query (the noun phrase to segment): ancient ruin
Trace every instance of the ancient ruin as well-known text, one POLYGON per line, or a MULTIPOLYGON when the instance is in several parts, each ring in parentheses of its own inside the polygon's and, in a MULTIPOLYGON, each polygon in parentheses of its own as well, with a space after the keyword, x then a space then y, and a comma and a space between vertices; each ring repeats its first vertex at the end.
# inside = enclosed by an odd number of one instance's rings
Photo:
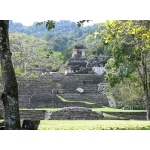
POLYGON ((75 45, 72 51, 72 56, 68 61, 65 67, 65 74, 72 73, 76 73, 81 71, 82 70, 86 68, 88 61, 85 54, 86 48, 82 45, 75 45))
POLYGON ((20 83, 19 94, 19 104, 21 108, 59 108, 72 106, 85 107, 92 108, 96 107, 109 106, 109 104, 106 96, 102 94, 102 92, 98 90, 98 84, 103 81, 103 76, 99 75, 95 75, 90 74, 86 75, 67 74, 69 75, 60 74, 57 74, 53 75, 48 75, 44 77, 46 78, 32 79, 22 79, 18 81, 20 83), (84 89, 83 93, 78 92, 77 89, 81 89, 79 88, 84 89), (61 98, 65 99, 67 101, 63 101, 61 98), (73 102, 68 102, 71 101, 73 102))
POLYGON ((64 73, 65 75, 68 74, 97 74, 101 75, 106 72, 105 68, 105 65, 108 59, 112 58, 108 56, 106 56, 96 57, 91 59, 87 59, 86 56, 86 48, 82 45, 75 45, 72 51, 72 57, 61 67, 59 71, 60 73, 64 73))
POLYGON ((99 120, 105 117, 103 116, 102 112, 95 112, 88 108, 82 107, 64 107, 66 108, 62 108, 62 110, 55 111, 51 112, 47 112, 45 115, 45 119, 48 120, 99 120))
MULTIPOLYGON (((19 90, 19 104, 20 108, 27 108, 31 109, 38 108, 55 108, 72 107, 74 111, 74 107, 98 108, 105 106, 109 107, 110 103, 107 98, 103 93, 105 83, 104 82, 104 75, 103 77, 105 71, 104 66, 109 58, 108 56, 94 58, 89 60, 87 59, 85 54, 86 48, 81 45, 76 45, 72 52, 72 57, 68 61, 64 67, 65 71, 60 71, 54 74, 41 74, 38 79, 18 78, 19 90), (102 71, 98 71, 98 69, 101 70, 102 71)), ((63 110, 59 112, 68 113, 68 110, 66 111, 63 110)), ((2 103, 0 103, 0 108, 3 108, 2 103)), ((50 117, 55 116, 55 113, 51 113, 54 114, 50 117)), ((91 110, 86 112, 91 113, 91 110)), ((66 114, 66 118, 68 118, 67 114, 66 114)), ((74 118, 80 118, 79 116, 74 118)), ((83 112, 83 116, 85 115, 83 112)), ((85 117, 80 117, 83 118, 85 117)), ((69 113, 70 114, 70 110, 69 113)))

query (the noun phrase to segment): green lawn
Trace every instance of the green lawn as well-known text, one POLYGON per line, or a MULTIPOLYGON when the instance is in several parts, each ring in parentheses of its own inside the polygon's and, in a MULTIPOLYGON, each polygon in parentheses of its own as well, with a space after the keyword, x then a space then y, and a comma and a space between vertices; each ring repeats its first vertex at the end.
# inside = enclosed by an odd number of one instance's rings
POLYGON ((87 120, 71 120, 73 121, 67 120, 41 120, 39 125, 38 130, 150 130, 150 122, 148 121, 137 121, 129 120, 131 121, 121 120, 87 120))
MULTIPOLYGON (((39 125, 38 130, 150 130, 150 121, 145 121, 125 120, 41 120, 39 125)), ((4 120, 0 120, 1 123, 4 120)))
MULTIPOLYGON (((102 107, 104 108, 90 108, 94 111, 98 111, 107 112, 146 112, 146 110, 125 110, 112 108, 106 107, 102 107)), ((33 110, 40 110, 53 111, 61 110, 63 108, 36 108, 33 110)), ((22 110, 29 110, 25 108, 24 108, 19 109, 22 110)), ((32 109, 28 109, 30 110, 32 110, 32 109)))
MULTIPOLYGON (((122 112, 125 114, 129 112, 147 112, 144 110, 125 110, 112 108, 104 107, 102 108, 90 108, 94 111, 102 111, 104 116, 105 120, 41 120, 38 130, 150 130, 150 123, 149 121, 133 120, 127 120, 126 116, 123 117, 119 116, 113 114, 115 112, 122 112), (112 112, 112 115, 111 113, 109 112, 112 112)), ((41 110, 52 111, 61 110, 61 108, 37 108, 32 110, 41 110)))
POLYGON ((78 103, 76 102, 81 103, 82 103, 90 105, 94 105, 95 103, 84 101, 74 101, 65 99, 62 97, 58 95, 57 96, 62 102, 73 103, 78 103))
POLYGON ((105 107, 101 108, 92 108, 93 111, 97 111, 108 112, 146 112, 146 110, 126 110, 113 108, 108 107, 105 107))

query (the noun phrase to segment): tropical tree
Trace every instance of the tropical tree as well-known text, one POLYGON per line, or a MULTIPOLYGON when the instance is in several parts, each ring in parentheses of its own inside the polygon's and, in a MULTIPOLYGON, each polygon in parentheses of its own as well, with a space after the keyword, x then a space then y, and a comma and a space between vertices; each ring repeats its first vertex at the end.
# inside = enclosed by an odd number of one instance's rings
POLYGON ((143 89, 144 95, 144 101, 146 105, 147 115, 147 120, 150 120, 150 61, 149 57, 150 53, 150 21, 148 20, 128 20, 130 21, 125 20, 121 21, 117 20, 118 21, 106 21, 105 26, 105 31, 104 29, 102 33, 104 43, 113 57, 113 67, 115 67, 115 69, 110 69, 111 71, 108 70, 106 77, 106 78, 110 83, 113 86, 124 79, 125 78, 130 78, 133 72, 137 72, 143 89))

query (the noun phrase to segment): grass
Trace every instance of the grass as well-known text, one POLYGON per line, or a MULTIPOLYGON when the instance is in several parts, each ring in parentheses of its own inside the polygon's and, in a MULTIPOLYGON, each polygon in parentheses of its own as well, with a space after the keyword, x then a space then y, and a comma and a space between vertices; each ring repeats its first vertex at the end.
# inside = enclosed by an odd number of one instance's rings
MULTIPOLYGON (((150 123, 149 121, 145 121, 127 120, 41 120, 39 125, 38 130, 150 130, 150 123)), ((1 122, 4 120, 0 119, 0 123, 1 122)))
POLYGON ((131 121, 121 120, 102 120, 71 120, 73 121, 67 120, 41 120, 39 125, 38 130, 150 130, 150 125, 149 121, 135 121, 129 120, 131 121))
POLYGON ((77 102, 86 104, 90 105, 94 105, 95 103, 84 101, 73 101, 65 99, 58 95, 56 96, 63 102, 67 102, 68 103, 73 102, 77 102))
MULTIPOLYGON (((146 110, 125 110, 113 108, 105 107, 101 108, 92 108, 91 107, 92 111, 96 111, 109 112, 146 112, 146 110)), ((63 108, 36 108, 32 110, 40 110, 53 111, 61 110, 63 108)), ((31 110, 33 109, 20 108, 20 110, 31 110)))
POLYGON ((125 117, 122 117, 110 114, 107 114, 107 112, 105 113, 103 113, 105 120, 128 120, 130 119, 126 119, 125 117))
POLYGON ((108 107, 105 107, 101 108, 92 108, 93 111, 97 111, 108 112, 146 112, 146 110, 126 110, 113 108, 108 107))

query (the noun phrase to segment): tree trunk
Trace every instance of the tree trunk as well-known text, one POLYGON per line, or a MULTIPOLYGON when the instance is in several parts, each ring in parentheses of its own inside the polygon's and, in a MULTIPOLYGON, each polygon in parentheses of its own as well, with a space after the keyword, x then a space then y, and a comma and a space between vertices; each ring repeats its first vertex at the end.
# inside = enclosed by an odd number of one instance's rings
POLYGON ((147 105, 146 108, 147 106, 147 113, 146 118, 149 122, 150 120, 150 106, 147 105))
MULTIPOLYGON (((146 118, 149 122, 150 120, 150 97, 148 96, 147 96, 146 99, 146 112, 147 110, 146 118)), ((147 95, 150 95, 148 93, 147 93, 147 95)))
POLYGON ((4 120, 5 118, 5 129, 8 130, 13 130, 20 129, 20 117, 19 113, 18 94, 18 86, 14 70, 11 59, 11 55, 9 44, 9 36, 8 32, 9 26, 9 21, 1 20, 0 21, 0 57, 2 72, 2 76, 4 84, 4 90, 1 96, 1 99, 3 103, 4 107, 4 111, 5 115, 4 120))
POLYGON ((145 96, 146 111, 146 118, 149 122, 150 120, 150 92, 149 88, 150 90, 149 83, 150 78, 149 80, 149 78, 147 64, 148 63, 147 58, 147 54, 145 53, 141 55, 142 72, 141 73, 140 68, 138 68, 138 72, 142 83, 145 96))

